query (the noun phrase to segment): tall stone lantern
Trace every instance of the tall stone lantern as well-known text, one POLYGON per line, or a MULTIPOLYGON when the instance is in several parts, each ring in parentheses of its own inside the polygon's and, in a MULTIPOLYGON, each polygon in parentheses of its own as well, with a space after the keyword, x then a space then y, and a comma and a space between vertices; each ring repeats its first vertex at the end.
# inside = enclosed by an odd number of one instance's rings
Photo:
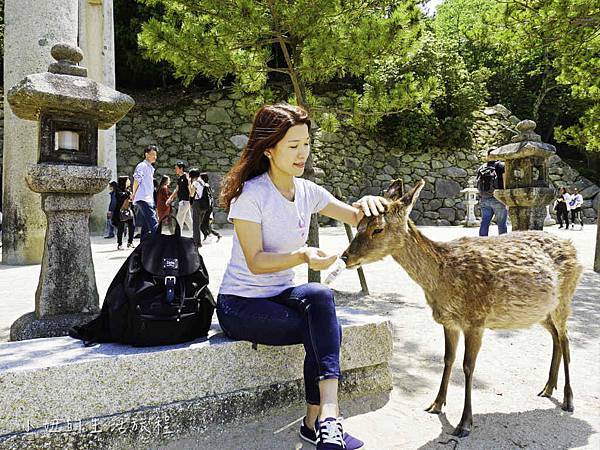
POLYGON ((541 142, 540 136, 534 132, 536 124, 530 120, 523 120, 517 124, 518 135, 512 138, 511 143, 498 148, 490 153, 497 159, 505 161, 506 169, 506 180, 504 189, 494 191, 494 196, 508 207, 513 231, 526 230, 543 230, 546 213, 546 206, 555 198, 555 190, 550 185, 548 169, 548 158, 557 152, 554 146, 541 142))
POLYGON ((133 98, 87 78, 87 69, 78 65, 84 55, 79 48, 68 44, 58 44, 52 47, 51 54, 56 61, 50 65, 47 72, 29 75, 9 90, 7 99, 14 114, 19 118, 39 122, 39 146, 38 163, 27 165, 25 178, 30 189, 41 194, 41 206, 47 218, 47 228, 40 276, 35 297, 35 311, 20 317, 11 327, 10 338, 16 340, 65 335, 71 326, 86 321, 99 312, 99 302, 91 251, 88 223, 92 207, 92 196, 104 190, 110 180, 111 170, 97 166, 98 144, 98 129, 108 129, 121 119, 134 105, 133 98))

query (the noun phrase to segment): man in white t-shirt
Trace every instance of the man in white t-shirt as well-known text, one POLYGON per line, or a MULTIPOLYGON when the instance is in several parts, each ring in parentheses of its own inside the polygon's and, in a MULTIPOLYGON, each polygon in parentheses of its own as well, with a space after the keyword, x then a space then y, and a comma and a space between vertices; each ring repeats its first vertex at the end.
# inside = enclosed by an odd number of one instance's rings
POLYGON ((569 209, 571 212, 571 227, 574 228, 575 223, 578 218, 582 229, 583 227, 583 216, 582 212, 583 198, 581 194, 579 193, 578 188, 575 187, 571 196, 569 200, 569 209))
POLYGON ((158 225, 158 218, 156 212, 156 206, 154 200, 154 169, 153 165, 156 161, 157 157, 157 146, 151 145, 144 150, 144 160, 136 166, 133 177, 134 178, 132 198, 134 203, 138 208, 138 217, 142 220, 141 229, 141 242, 150 235, 156 232, 158 225))

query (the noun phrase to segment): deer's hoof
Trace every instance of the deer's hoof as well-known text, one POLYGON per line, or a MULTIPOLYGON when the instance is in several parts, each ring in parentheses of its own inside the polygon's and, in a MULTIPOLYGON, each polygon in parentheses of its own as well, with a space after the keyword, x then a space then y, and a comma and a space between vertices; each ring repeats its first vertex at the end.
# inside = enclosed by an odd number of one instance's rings
POLYGON ((565 401, 562 406, 562 409, 567 412, 573 412, 574 410, 574 406, 572 400, 570 401, 565 401))
POLYGON ((434 402, 426 409, 424 410, 427 412, 431 414, 441 414, 442 412, 442 405, 440 405, 434 402))
POLYGON ((552 397, 552 395, 553 389, 550 389, 546 388, 537 394, 538 396, 548 398, 552 397))
POLYGON ((552 385, 549 381, 540 393, 538 393, 538 396, 543 397, 549 398, 552 397, 553 392, 556 387, 557 386, 553 383, 552 385))
POLYGON ((459 425, 452 433, 452 435, 457 437, 459 438, 463 438, 469 436, 470 432, 470 428, 464 427, 459 425))

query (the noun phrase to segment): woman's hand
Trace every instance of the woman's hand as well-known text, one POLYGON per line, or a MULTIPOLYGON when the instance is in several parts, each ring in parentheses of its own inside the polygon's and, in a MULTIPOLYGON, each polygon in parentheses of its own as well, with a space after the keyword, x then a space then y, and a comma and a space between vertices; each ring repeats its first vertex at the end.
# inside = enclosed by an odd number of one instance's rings
POLYGON ((358 200, 352 204, 352 206, 359 209, 363 215, 368 217, 372 216, 377 216, 381 213, 385 213, 387 205, 391 202, 387 199, 379 196, 367 195, 358 200))
POLYGON ((312 247, 306 247, 302 249, 303 256, 305 261, 308 265, 310 269, 317 271, 324 270, 331 266, 336 260, 338 256, 334 254, 335 255, 330 255, 318 248, 312 247))

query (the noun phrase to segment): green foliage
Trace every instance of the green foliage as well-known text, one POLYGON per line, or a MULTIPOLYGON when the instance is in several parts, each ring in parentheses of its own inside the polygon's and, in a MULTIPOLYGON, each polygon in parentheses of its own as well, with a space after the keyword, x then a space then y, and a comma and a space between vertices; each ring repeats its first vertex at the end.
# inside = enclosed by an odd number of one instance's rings
POLYGON ((135 0, 114 0, 115 58, 116 81, 118 86, 134 88, 163 86, 173 81, 171 74, 173 70, 168 64, 151 62, 144 58, 138 47, 137 36, 141 29, 143 23, 153 17, 158 17, 162 14, 160 8, 147 6, 136 3, 135 0))
POLYGON ((598 150, 597 132, 598 110, 600 35, 600 3, 587 0, 446 0, 439 8, 432 25, 440 39, 455 42, 471 71, 485 66, 492 72, 487 84, 491 102, 505 103, 517 116, 532 118, 538 123, 538 131, 548 139, 556 125, 563 125, 557 131, 555 138, 592 150, 598 150))
POLYGON ((139 0, 148 7, 163 7, 163 14, 149 19, 143 26, 138 39, 147 57, 156 62, 165 61, 174 67, 176 76, 189 84, 201 74, 221 85, 228 77, 235 76, 234 87, 238 92, 255 94, 258 103, 270 96, 267 83, 271 79, 287 80, 293 92, 294 101, 310 110, 320 125, 333 131, 341 122, 372 127, 385 116, 412 109, 430 101, 433 89, 427 78, 416 77, 408 73, 391 84, 386 73, 388 68, 407 64, 418 47, 421 15, 417 0, 300 0, 292 2, 280 0, 139 0), (347 100, 342 107, 320 104, 312 90, 326 82, 342 79, 363 80, 346 96, 347 100))
POLYGON ((405 67, 398 66, 386 73, 400 80, 398 84, 402 86, 401 79, 406 75, 425 80, 430 89, 431 102, 420 104, 422 106, 384 121, 386 130, 398 147, 409 150, 425 149, 430 146, 464 146, 470 144, 470 135, 469 130, 473 123, 473 112, 484 105, 487 97, 485 83, 490 71, 484 68, 469 71, 455 44, 436 38, 432 32, 425 32, 422 38, 422 44, 419 50, 405 67))

